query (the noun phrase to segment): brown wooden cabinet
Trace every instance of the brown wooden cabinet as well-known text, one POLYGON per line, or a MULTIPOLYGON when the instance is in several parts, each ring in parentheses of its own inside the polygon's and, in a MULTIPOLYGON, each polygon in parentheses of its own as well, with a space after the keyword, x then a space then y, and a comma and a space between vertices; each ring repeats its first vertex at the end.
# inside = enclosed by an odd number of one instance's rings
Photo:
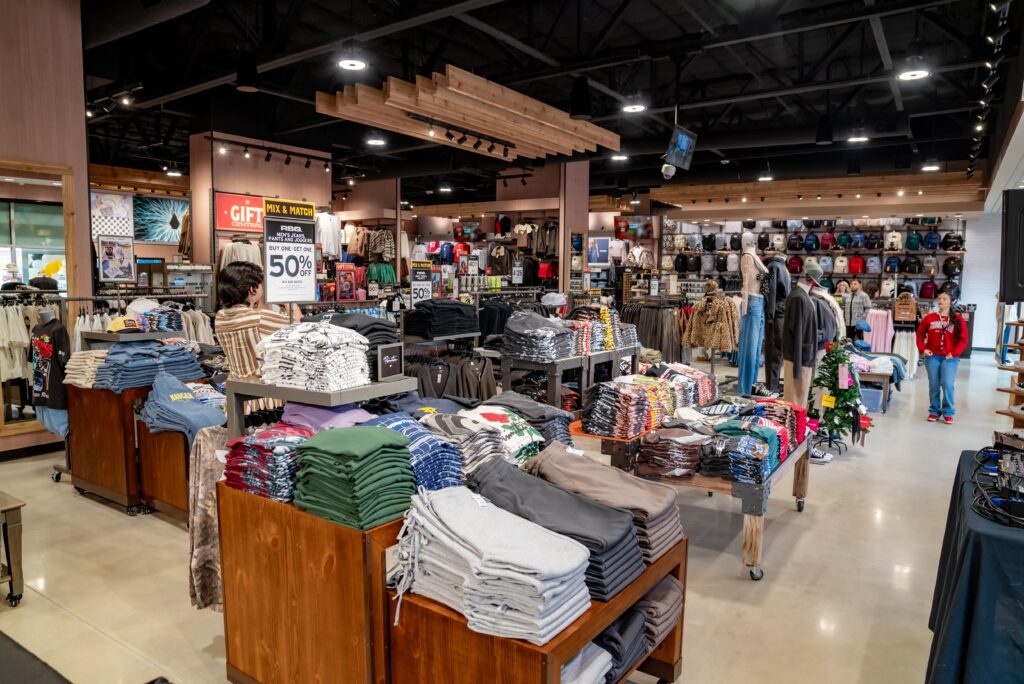
POLYGON ((127 507, 137 506, 141 501, 139 493, 134 408, 134 402, 146 400, 151 388, 129 388, 118 394, 108 390, 80 388, 72 385, 66 385, 69 427, 67 443, 71 456, 73 482, 74 486, 127 507))
POLYGON ((143 421, 137 423, 138 439, 138 466, 140 482, 140 498, 143 503, 173 518, 187 523, 189 510, 189 451, 185 433, 171 431, 154 433, 150 431, 143 421))

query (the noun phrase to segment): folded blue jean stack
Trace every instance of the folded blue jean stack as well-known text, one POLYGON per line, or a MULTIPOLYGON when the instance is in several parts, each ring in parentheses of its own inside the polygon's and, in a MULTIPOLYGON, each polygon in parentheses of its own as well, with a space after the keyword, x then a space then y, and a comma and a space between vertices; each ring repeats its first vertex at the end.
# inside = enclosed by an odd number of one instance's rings
POLYGON ((430 432, 406 413, 401 412, 377 417, 367 421, 364 425, 388 428, 404 435, 410 439, 409 449, 410 461, 418 487, 435 490, 461 486, 463 482, 462 467, 462 457, 457 447, 430 432))
POLYGON ((139 316, 141 329, 145 332, 154 332, 158 331, 167 332, 176 332, 183 331, 183 324, 180 310, 167 306, 159 306, 144 312, 139 316))
POLYGON ((109 349, 103 365, 97 370, 94 385, 95 389, 105 389, 120 393, 126 388, 150 386, 160 372, 165 372, 182 381, 201 379, 205 375, 189 345, 165 344, 159 341, 115 342, 109 349))
POLYGON ((192 391, 189 387, 168 373, 160 372, 154 380, 153 387, 140 413, 141 417, 151 432, 177 431, 185 434, 190 448, 198 431, 207 427, 222 425, 226 422, 226 415, 220 407, 204 404, 192 391))

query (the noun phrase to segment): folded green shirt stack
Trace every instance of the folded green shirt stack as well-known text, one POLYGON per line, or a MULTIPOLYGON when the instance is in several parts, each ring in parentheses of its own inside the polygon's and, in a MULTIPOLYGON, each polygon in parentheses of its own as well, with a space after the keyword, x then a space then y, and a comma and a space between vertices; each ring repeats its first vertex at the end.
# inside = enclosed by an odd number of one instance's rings
POLYGON ((325 429, 306 441, 298 449, 299 466, 294 501, 298 508, 334 522, 361 530, 369 529, 402 516, 410 506, 410 499, 415 491, 415 479, 409 458, 409 439, 398 432, 376 426, 325 429))

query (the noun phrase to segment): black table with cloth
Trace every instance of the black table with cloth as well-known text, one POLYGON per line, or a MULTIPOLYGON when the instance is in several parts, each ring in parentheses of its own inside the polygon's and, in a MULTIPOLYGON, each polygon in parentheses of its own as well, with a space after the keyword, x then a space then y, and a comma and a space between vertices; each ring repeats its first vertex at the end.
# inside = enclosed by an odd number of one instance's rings
POLYGON ((975 451, 963 451, 961 456, 952 492, 929 624, 934 634, 926 677, 927 684, 1018 684, 1024 680, 1024 529, 1010 527, 986 519, 971 509, 975 494, 972 479, 975 468, 975 451))

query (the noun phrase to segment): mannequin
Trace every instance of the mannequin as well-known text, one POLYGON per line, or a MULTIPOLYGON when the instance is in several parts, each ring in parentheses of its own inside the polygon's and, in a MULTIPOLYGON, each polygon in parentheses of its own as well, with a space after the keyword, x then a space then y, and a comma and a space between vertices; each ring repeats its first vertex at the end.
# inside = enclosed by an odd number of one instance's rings
POLYGON ((768 271, 756 254, 756 239, 752 232, 745 232, 742 236, 740 264, 742 279, 742 313, 739 337, 739 349, 738 357, 739 373, 737 391, 740 395, 750 395, 753 385, 757 380, 765 328, 765 299, 762 284, 767 282, 769 277, 768 271))
POLYGON ((813 377, 818 333, 817 309, 809 294, 811 288, 817 286, 823 275, 820 267, 816 262, 805 263, 802 276, 786 300, 782 346, 785 381, 784 388, 784 400, 806 408, 811 381, 813 377))

